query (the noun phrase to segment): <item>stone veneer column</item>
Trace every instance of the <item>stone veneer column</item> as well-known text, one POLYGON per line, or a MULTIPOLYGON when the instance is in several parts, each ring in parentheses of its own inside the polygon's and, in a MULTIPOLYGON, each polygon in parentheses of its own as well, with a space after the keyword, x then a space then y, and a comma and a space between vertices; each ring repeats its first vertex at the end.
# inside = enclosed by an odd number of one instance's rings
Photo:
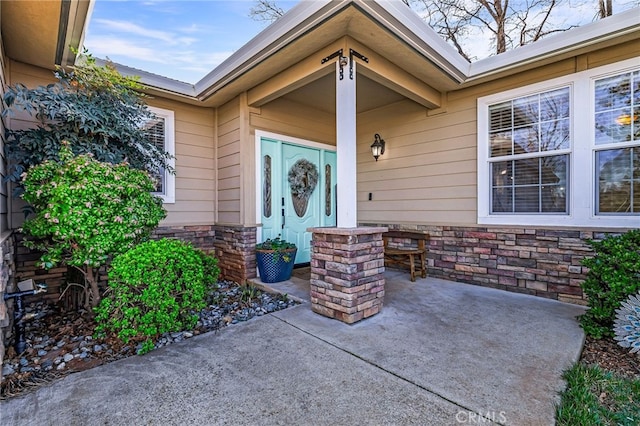
MULTIPOLYGON (((12 235, 2 236, 0 243, 0 258, 2 261, 0 268, 0 370, 2 366, 5 350, 4 342, 6 337, 10 331, 10 327, 12 324, 11 316, 13 312, 9 310, 3 296, 7 292, 14 290, 14 275, 15 271, 14 258, 14 240, 12 235)), ((2 375, 0 371, 0 380, 2 380, 2 375)))
POLYGON ((387 231, 387 227, 359 227, 357 228, 309 228, 308 231, 312 232, 311 273, 310 285, 312 310, 319 314, 351 324, 376 314, 381 310, 385 294, 384 263, 384 250, 382 233, 387 231))

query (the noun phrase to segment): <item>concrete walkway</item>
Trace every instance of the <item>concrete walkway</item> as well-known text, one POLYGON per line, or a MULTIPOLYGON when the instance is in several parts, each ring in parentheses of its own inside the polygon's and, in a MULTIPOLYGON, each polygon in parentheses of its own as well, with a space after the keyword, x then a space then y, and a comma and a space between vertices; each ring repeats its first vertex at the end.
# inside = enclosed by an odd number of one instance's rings
MULTIPOLYGON (((430 278, 409 282, 407 274, 388 271, 385 305, 380 314, 351 326, 313 314, 308 303, 166 347, 141 357, 133 357, 64 378, 29 395, 2 402, 0 424, 72 425, 169 424, 297 425, 392 424, 447 425, 470 424, 553 425, 554 406, 564 385, 560 374, 578 358, 584 337, 575 319, 584 308, 543 299, 430 278)), ((283 291, 305 299, 304 280, 296 279, 279 285, 283 291)))

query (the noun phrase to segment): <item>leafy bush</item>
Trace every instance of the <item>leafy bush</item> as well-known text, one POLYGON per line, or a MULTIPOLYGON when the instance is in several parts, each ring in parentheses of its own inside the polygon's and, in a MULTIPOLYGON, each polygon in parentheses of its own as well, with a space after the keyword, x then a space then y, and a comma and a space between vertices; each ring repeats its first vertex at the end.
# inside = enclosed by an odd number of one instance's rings
POLYGON ((613 327, 616 314, 616 310, 625 298, 640 291, 640 230, 633 230, 618 236, 610 236, 600 241, 589 241, 590 246, 596 251, 594 257, 584 259, 582 264, 590 269, 585 280, 581 286, 588 299, 589 310, 579 318, 581 325, 587 334, 595 338, 606 336, 613 337, 613 327))
POLYGON ((6 151, 8 163, 8 179, 18 184, 22 173, 31 167, 47 160, 56 160, 63 141, 68 142, 74 154, 92 153, 99 161, 117 164, 126 160, 132 167, 153 173, 162 168, 173 171, 169 161, 171 155, 155 147, 142 124, 154 119, 154 115, 143 102, 142 87, 135 78, 121 76, 113 65, 99 66, 91 55, 83 54, 81 58, 82 65, 72 67, 68 70, 59 67, 54 75, 58 79, 57 83, 31 89, 19 84, 7 88, 3 98, 8 108, 2 114, 11 114, 15 111, 24 110, 38 120, 37 128, 7 131, 6 151))
POLYGON ((188 329, 194 327, 198 317, 196 313, 205 307, 208 287, 217 282, 219 271, 216 260, 188 244, 177 240, 164 239, 144 242, 127 252, 114 258, 109 273, 109 292, 96 309, 99 334, 108 330, 117 332, 118 337, 126 343, 132 338, 141 338, 145 339, 141 353, 145 353, 152 349, 154 340, 163 333, 188 329))
POLYGON ((259 250, 273 251, 274 255, 272 260, 275 264, 278 262, 281 256, 285 262, 289 262, 291 258, 287 251, 288 250, 296 249, 297 247, 295 244, 282 239, 279 236, 273 239, 268 239, 263 242, 256 244, 256 249, 259 250))
POLYGON ((148 236, 166 215, 160 198, 151 194, 154 188, 154 182, 146 172, 133 169, 126 164, 114 165, 97 161, 89 155, 74 156, 66 144, 59 153, 60 161, 48 161, 33 167, 23 177, 24 191, 23 198, 35 208, 35 215, 26 220, 22 228, 25 235, 25 246, 43 251, 40 264, 48 269, 60 264, 65 264, 76 268, 84 274, 85 307, 96 306, 99 301, 98 270, 112 256, 126 251, 148 236))

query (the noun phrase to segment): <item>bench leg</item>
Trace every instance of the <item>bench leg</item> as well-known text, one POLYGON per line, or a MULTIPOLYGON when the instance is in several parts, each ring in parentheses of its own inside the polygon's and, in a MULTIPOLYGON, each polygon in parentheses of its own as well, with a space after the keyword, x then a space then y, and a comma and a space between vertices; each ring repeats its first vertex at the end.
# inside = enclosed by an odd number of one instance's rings
POLYGON ((410 262, 411 280, 413 282, 415 282, 415 265, 414 256, 413 254, 409 254, 410 262))
POLYGON ((426 278, 426 256, 423 252, 420 256, 421 260, 422 276, 422 278, 426 278))

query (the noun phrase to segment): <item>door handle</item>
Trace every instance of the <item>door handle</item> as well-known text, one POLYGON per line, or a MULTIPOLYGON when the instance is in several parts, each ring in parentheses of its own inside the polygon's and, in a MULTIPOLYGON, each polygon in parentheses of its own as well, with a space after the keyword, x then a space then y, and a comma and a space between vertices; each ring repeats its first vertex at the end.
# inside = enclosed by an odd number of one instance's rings
POLYGON ((285 200, 283 196, 281 200, 282 210, 281 208, 282 220, 281 229, 284 229, 286 220, 285 211, 285 207, 284 209, 285 204, 285 200))

